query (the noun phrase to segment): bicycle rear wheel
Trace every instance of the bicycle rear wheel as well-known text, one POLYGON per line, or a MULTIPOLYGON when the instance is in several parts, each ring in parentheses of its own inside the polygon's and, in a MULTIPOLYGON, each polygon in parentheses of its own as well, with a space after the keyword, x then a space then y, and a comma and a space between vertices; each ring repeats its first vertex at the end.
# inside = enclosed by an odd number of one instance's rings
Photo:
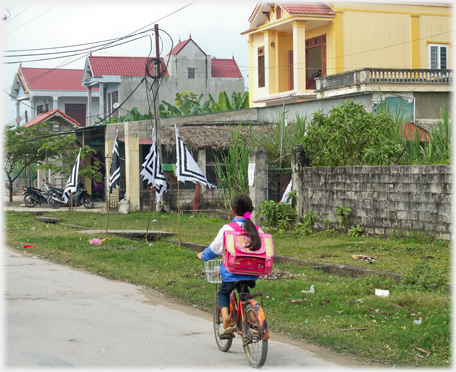
POLYGON ((214 304, 213 315, 213 323, 215 339, 218 347, 220 351, 226 352, 229 350, 232 344, 233 338, 225 339, 220 339, 220 332, 222 331, 223 327, 223 318, 220 310, 219 308, 218 299, 217 296, 214 304))
POLYGON ((245 354, 250 366, 256 368, 261 368, 264 364, 266 360, 268 348, 268 340, 261 339, 260 325, 258 321, 258 316, 256 310, 251 304, 247 304, 244 311, 244 320, 242 325, 243 341, 243 345, 245 354), (256 322, 252 323, 249 319, 253 319, 254 316, 256 322))

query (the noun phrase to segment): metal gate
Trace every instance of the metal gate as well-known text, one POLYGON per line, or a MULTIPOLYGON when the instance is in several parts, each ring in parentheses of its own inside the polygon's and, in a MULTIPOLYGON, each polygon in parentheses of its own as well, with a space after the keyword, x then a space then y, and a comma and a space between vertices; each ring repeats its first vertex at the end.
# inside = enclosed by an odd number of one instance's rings
POLYGON ((280 202, 283 194, 291 179, 292 175, 292 168, 276 168, 268 167, 268 172, 267 195, 267 200, 270 201, 280 202))

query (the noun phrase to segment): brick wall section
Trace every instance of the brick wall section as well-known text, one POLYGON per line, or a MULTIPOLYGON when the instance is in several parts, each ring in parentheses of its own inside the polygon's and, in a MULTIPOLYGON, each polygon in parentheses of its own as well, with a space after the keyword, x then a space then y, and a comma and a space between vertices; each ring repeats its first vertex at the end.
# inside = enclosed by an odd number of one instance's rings
MULTIPOLYGON (((331 228, 338 228, 339 224, 334 214, 336 207, 340 205, 352 208, 348 218, 348 227, 359 224, 363 232, 372 235, 386 236, 395 230, 401 229, 405 231, 424 231, 445 240, 449 240, 451 231, 451 189, 452 181, 451 166, 445 165, 423 165, 419 166, 358 166, 336 167, 292 167, 302 181, 302 187, 298 195, 298 217, 302 218, 303 214, 310 209, 317 211, 320 219, 328 218, 332 223, 331 228)), ((320 222, 316 229, 323 228, 320 222)))

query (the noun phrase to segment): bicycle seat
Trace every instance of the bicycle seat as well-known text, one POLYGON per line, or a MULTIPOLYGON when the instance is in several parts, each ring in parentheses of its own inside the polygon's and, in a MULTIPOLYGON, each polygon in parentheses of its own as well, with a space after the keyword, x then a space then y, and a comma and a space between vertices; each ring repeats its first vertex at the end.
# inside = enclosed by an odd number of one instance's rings
POLYGON ((236 281, 234 284, 235 287, 240 286, 240 287, 244 286, 248 286, 250 288, 254 288, 256 285, 256 281, 254 280, 242 280, 240 281, 236 281))

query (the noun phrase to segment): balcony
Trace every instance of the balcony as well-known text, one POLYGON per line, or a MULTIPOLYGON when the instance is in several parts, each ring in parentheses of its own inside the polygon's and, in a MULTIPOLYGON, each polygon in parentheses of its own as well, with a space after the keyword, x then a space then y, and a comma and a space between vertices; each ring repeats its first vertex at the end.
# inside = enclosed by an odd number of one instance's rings
POLYGON ((451 87, 453 74, 451 69, 393 69, 371 68, 365 68, 326 76, 316 79, 316 90, 318 98, 323 98, 342 94, 346 94, 360 92, 377 91, 378 89, 410 91, 429 91, 429 89, 437 91, 451 91, 451 87))

